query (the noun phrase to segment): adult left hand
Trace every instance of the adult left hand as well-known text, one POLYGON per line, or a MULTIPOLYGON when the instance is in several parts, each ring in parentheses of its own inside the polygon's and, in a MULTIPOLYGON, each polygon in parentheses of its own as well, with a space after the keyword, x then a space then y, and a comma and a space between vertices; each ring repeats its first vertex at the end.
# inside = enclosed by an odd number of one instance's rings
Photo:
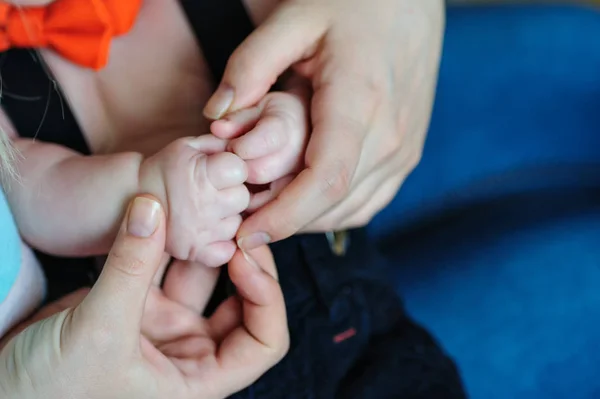
POLYGON ((275 200, 245 220, 238 233, 238 243, 247 250, 301 232, 326 231, 363 225, 392 200, 404 179, 418 163, 428 127, 437 79, 444 23, 444 0, 284 0, 267 19, 240 46, 230 58, 222 81, 205 108, 205 116, 216 120, 229 113, 252 105, 259 101, 277 79, 290 67, 311 81, 314 92, 311 105, 312 133, 305 157, 305 168, 275 200))
MULTIPOLYGON (((174 396, 184 398, 218 398, 227 397, 252 383, 282 358, 288 349, 289 341, 283 296, 277 280, 277 270, 272 256, 267 246, 245 253, 238 250, 229 264, 229 275, 238 293, 221 304, 210 318, 205 319, 188 304, 168 298, 158 286, 162 272, 158 271, 165 244, 165 213, 152 211, 159 216, 156 222, 134 205, 128 213, 98 281, 91 290, 81 290, 43 309, 31 319, 19 326, 0 343, 0 392, 7 398, 25 397, 30 398, 80 397, 85 392, 85 397, 144 398, 174 396), (148 234, 155 225, 155 231, 148 234)), ((194 280, 200 284, 179 288, 193 290, 196 306, 203 307, 201 303, 209 298, 216 276, 215 269, 202 268, 196 265, 194 270, 208 271, 194 280)), ((165 277, 168 282, 171 274, 170 269, 165 277)), ((149 204, 135 200, 134 204, 149 204)))

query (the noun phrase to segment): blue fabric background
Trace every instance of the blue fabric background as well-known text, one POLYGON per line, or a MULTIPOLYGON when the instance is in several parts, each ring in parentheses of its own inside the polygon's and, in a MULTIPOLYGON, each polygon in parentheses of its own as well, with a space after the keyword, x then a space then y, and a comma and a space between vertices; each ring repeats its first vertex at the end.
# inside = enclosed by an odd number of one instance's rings
MULTIPOLYGON (((449 11, 446 40, 438 94, 432 125, 421 165, 407 181, 398 198, 372 223, 371 233, 381 239, 382 247, 403 266, 393 270, 409 310, 435 333, 457 360, 473 399, 600 398, 600 247, 600 13, 573 7, 533 7, 505 6, 454 9, 449 11)), ((21 259, 18 237, 0 192, 0 299, 15 276, 21 259)))
POLYGON ((495 6, 451 9, 448 15, 447 32, 437 99, 422 162, 407 181, 396 200, 371 224, 371 233, 382 240, 382 246, 402 267, 393 270, 400 290, 414 316, 432 330, 458 362, 473 399, 600 398, 600 174, 600 13, 589 9, 561 6, 495 6))
POLYGON ((2 302, 6 297, 17 277, 20 269, 21 261, 21 252, 20 239, 12 217, 9 211, 2 189, 0 187, 0 302, 2 302))

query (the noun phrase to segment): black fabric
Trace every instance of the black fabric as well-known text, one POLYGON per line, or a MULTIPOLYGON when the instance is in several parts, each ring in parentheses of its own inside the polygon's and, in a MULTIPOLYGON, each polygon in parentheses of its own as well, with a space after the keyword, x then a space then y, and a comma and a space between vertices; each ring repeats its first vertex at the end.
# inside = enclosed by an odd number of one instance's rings
POLYGON ((214 78, 215 82, 220 82, 228 60, 231 54, 240 43, 253 31, 254 27, 242 2, 238 0, 203 1, 199 0, 181 0, 181 4, 204 54, 214 78))
POLYGON ((236 399, 273 398, 298 399, 302 398, 379 399, 392 398, 415 399, 461 399, 466 397, 456 367, 430 334, 408 317, 393 286, 387 283, 388 262, 377 250, 369 239, 364 229, 350 231, 350 244, 345 256, 334 255, 324 234, 301 235, 270 245, 279 268, 279 280, 285 296, 291 342, 289 354, 250 387, 232 397, 236 399))
POLYGON ((91 154, 88 145, 60 89, 49 77, 50 71, 42 65, 37 54, 33 51, 25 49, 12 49, 2 54, 0 68, 2 79, 2 105, 16 129, 22 137, 36 138, 43 141, 66 145, 71 148, 83 154, 91 154))

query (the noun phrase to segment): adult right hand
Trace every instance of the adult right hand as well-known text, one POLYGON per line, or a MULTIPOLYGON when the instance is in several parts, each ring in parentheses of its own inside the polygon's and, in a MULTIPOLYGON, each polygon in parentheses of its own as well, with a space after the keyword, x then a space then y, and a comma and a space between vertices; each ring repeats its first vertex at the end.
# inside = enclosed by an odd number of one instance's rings
POLYGON ((312 128, 304 160, 304 168, 272 201, 244 220, 238 231, 238 245, 246 250, 283 239, 297 233, 320 232, 364 226, 393 199, 404 180, 419 161, 429 124, 437 80, 445 16, 444 0, 256 0, 247 0, 252 15, 265 14, 252 11, 252 4, 277 7, 231 55, 219 87, 204 109, 207 118, 218 120, 231 113, 257 104, 274 83, 290 68, 310 81, 313 92, 310 111, 312 128))
POLYGON ((237 252, 230 264, 230 275, 239 292, 239 300, 203 323, 192 324, 160 340, 142 335, 142 322, 148 294, 162 259, 165 245, 165 217, 162 207, 151 197, 137 197, 131 205, 98 282, 79 304, 29 326, 10 340, 0 353, 0 397, 10 399, 60 399, 70 397, 129 399, 144 398, 223 398, 248 385, 280 360, 286 352, 289 340, 282 292, 276 279, 275 266, 266 246, 249 255, 237 252), (258 259, 266 268, 260 268, 252 258, 258 259))

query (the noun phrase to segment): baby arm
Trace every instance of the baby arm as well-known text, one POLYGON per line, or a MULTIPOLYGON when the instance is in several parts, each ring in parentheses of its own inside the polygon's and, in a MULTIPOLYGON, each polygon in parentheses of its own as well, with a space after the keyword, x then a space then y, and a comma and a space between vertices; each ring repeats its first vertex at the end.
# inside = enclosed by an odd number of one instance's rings
POLYGON ((123 212, 131 197, 137 193, 146 193, 156 196, 167 209, 167 252, 178 259, 202 263, 209 266, 218 266, 228 261, 236 249, 232 240, 241 222, 240 213, 248 207, 249 195, 243 184, 248 175, 244 162, 233 154, 224 153, 226 142, 210 135, 195 138, 183 138, 175 141, 156 154, 146 159, 136 152, 101 156, 83 156, 61 146, 21 139, 15 140, 15 144, 24 157, 16 166, 21 180, 11 185, 6 193, 18 226, 25 241, 34 247, 48 253, 66 256, 98 255, 107 253, 114 238, 123 212))
POLYGON ((11 183, 5 191, 23 240, 35 248, 54 255, 71 256, 86 256, 107 253, 116 233, 118 222, 130 198, 138 192, 140 170, 143 159, 141 155, 136 153, 124 153, 102 156, 83 156, 62 146, 19 138, 12 141, 22 156, 17 161, 18 180, 11 183))

